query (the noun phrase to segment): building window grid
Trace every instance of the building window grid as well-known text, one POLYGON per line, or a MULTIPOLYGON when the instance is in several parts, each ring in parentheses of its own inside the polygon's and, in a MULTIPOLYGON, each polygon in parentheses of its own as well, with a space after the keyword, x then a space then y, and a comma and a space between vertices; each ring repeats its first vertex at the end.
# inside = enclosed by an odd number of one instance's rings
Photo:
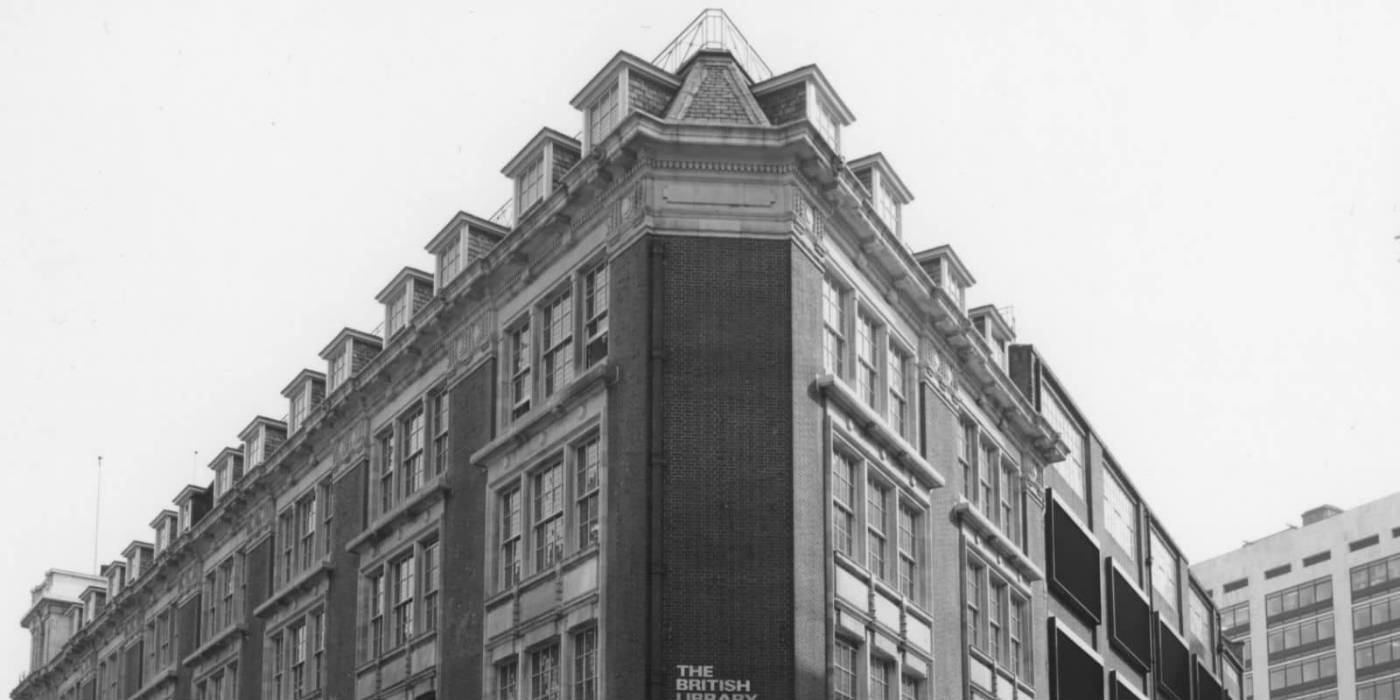
POLYGON ((1266 638, 1268 652, 1271 656, 1309 645, 1334 639, 1335 633, 1335 617, 1331 613, 1318 617, 1290 623, 1269 630, 1266 638))
POLYGON ((1266 617, 1270 618, 1304 608, 1326 603, 1332 600, 1333 595, 1331 577, 1324 576, 1265 596, 1266 617))
POLYGON ((596 628, 591 627, 573 634, 573 695, 571 700, 597 700, 597 643, 596 628))
POLYGON ((517 700, 519 681, 518 675, 519 671, 515 659, 497 665, 495 683, 497 700, 517 700))
POLYGON ((379 477, 378 481, 379 499, 379 513, 384 514, 392 510, 395 502, 395 490, 394 486, 396 454, 395 448, 396 442, 392 427, 379 437, 379 477))
POLYGON ((920 519, 918 512, 908 504, 900 503, 898 517, 898 586, 901 593, 911 599, 916 598, 916 589, 919 580, 918 553, 918 540, 917 536, 920 519))
POLYGON ((878 329, 875 321, 863 312, 857 312, 856 355, 857 393, 867 405, 878 410, 877 388, 879 384, 876 344, 878 329))
POLYGON ((1169 605, 1174 609, 1179 606, 1179 575, 1175 553, 1170 548, 1159 533, 1153 528, 1150 538, 1152 585, 1159 595, 1168 601, 1169 605))
POLYGON ((577 537, 577 547, 581 550, 598 543, 599 534, 600 445, 598 437, 593 436, 575 448, 575 498, 577 537))
POLYGON ((1400 636, 1392 636, 1391 637, 1355 644, 1354 653, 1355 670, 1359 671, 1379 666, 1400 664, 1400 636))
POLYGON ((990 520, 998 527, 1002 527, 997 510, 997 499, 999 467, 999 449, 984 438, 982 445, 982 458, 978 468, 978 475, 980 492, 979 497, 980 507, 986 516, 990 520))
POLYGON ((1356 700, 1400 700, 1400 675, 1357 686, 1356 700))
POLYGON ((1351 588, 1353 592, 1361 592, 1381 587, 1389 582, 1400 580, 1400 554, 1388 557, 1351 568, 1351 588))
POLYGON ((1278 691, 1307 683, 1336 677, 1336 668, 1335 655, 1331 653, 1272 667, 1269 671, 1269 686, 1271 695, 1278 691))
POLYGON ((963 494, 974 506, 978 506, 977 493, 977 465, 978 443, 978 430, 975 424, 965 419, 961 423, 959 437, 959 456, 962 468, 963 482, 963 494))
POLYGON ((534 550, 534 571, 539 572, 551 567, 562 558, 563 542, 563 466, 560 461, 555 462, 531 475, 532 509, 532 535, 534 550))
POLYGON ((1364 602, 1354 607, 1352 612, 1353 630, 1358 632, 1390 623, 1400 623, 1400 596, 1390 597, 1390 598, 1364 602))
POLYGON ((1136 551, 1137 507, 1116 475, 1105 468, 1104 493, 1105 528, 1113 539, 1126 554, 1129 561, 1136 561, 1136 551))
POLYGON ((519 488, 511 488, 500 495, 500 542, 501 588, 506 589, 518 582, 521 577, 520 559, 522 530, 521 525, 521 492, 519 488))
POLYGON ((412 553, 391 563, 389 569, 389 603, 391 607, 390 648, 396 647, 404 643, 414 635, 415 629, 414 623, 415 563, 412 553))
POLYGON ((589 143, 591 147, 595 147, 617 126, 619 113, 619 95, 616 83, 606 89, 600 97, 590 106, 588 114, 589 132, 589 143))
POLYGON ((983 596, 983 578, 985 574, 985 567, 979 563, 969 562, 966 571, 966 603, 969 646, 980 649, 984 647, 982 624, 983 596))
POLYGON ((840 378, 845 375, 844 368, 846 335, 846 292, 829 278, 823 278, 823 357, 825 370, 840 378))
POLYGON ((289 640, 290 661, 289 665, 290 687, 290 697, 295 698, 301 698, 306 689, 307 631, 304 623, 297 623, 289 627, 290 642, 289 640))
POLYGON ((279 632, 272 637, 271 656, 270 660, 272 671, 270 678, 270 700, 281 700, 285 697, 283 691, 284 671, 284 658, 285 646, 283 633, 279 632))
POLYGON ((529 656, 530 664, 530 700, 560 700, 559 647, 557 643, 532 651, 529 656))
POLYGON ((1007 588, 1006 584, 995 577, 991 577, 986 597, 988 629, 987 638, 987 651, 989 656, 1004 667, 1008 666, 1006 656, 1007 645, 1004 638, 1006 630, 1006 602, 1007 588))
POLYGON ((584 364, 585 368, 591 367, 606 357, 609 325, 608 320, 609 303, 608 298, 608 268, 604 265, 598 265, 584 273, 582 278, 585 351, 584 364))
POLYGON ((888 537, 887 515, 890 489, 873 477, 867 480, 867 539, 866 543, 867 555, 867 566, 878 579, 888 579, 886 548, 888 537))
POLYGON ((920 680, 911 676, 905 675, 901 675, 901 682, 900 700, 924 700, 924 696, 922 690, 922 684, 920 680))
POLYGON ((421 551, 422 580, 423 592, 423 631, 431 631, 436 629, 438 625, 439 592, 441 575, 440 568, 439 545, 437 541, 432 541, 423 545, 421 551))
POLYGON ((531 352, 530 326, 528 318, 508 332, 508 351, 510 372, 509 379, 510 383, 511 419, 518 418, 529 411, 532 394, 531 365, 532 361, 531 352))
POLYGON ((838 700, 856 700, 857 647, 844 639, 837 638, 834 643, 833 678, 833 699, 838 700))
POLYGON ((573 304, 571 292, 566 289, 541 309, 541 334, 543 395, 547 397, 553 395, 570 381, 573 375, 573 304))
POLYGON ((449 395, 443 391, 433 395, 432 400, 434 427, 433 450, 434 477, 447 472, 450 457, 449 448, 449 426, 450 418, 449 395))
POLYGON ((891 661, 873 656, 870 660, 869 668, 870 676, 870 700, 894 700, 891 694, 894 665, 891 661))

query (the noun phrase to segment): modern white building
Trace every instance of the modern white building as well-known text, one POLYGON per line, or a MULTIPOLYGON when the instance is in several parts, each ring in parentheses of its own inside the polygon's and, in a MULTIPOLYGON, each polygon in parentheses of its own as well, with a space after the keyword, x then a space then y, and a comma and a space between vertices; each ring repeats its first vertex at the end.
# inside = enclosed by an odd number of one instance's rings
POLYGON ((1400 492, 1346 511, 1326 504, 1303 513, 1301 527, 1292 527, 1191 567, 1193 572, 1214 598, 1222 616, 1222 634, 1243 647, 1247 698, 1262 700, 1397 700, 1400 696, 1400 492))

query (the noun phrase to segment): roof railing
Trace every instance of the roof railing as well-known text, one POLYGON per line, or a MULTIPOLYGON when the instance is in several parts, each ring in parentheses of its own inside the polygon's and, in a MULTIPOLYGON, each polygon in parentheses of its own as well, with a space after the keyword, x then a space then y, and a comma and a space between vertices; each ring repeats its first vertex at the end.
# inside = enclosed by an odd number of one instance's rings
POLYGON ((751 80, 759 82, 772 77, 772 71, 734 23, 722 9, 711 8, 702 11, 652 62, 660 68, 674 74, 688 60, 698 52, 710 50, 727 51, 732 55, 751 80))

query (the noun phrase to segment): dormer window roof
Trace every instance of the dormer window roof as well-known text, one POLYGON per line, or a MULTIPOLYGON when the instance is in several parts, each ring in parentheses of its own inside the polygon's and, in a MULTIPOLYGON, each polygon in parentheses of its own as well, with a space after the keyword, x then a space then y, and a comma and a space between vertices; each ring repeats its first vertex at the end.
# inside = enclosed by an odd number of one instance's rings
POLYGON ((464 270, 477 261, 483 258, 492 247, 509 233, 508 229, 488 220, 463 212, 458 212, 438 234, 426 246, 427 251, 436 258, 436 291, 440 293, 464 270))
POLYGON ((133 582, 140 577, 149 562, 153 557, 154 545, 148 542, 133 541, 122 551, 122 555, 127 560, 128 579, 133 582))
POLYGON ((286 423, 263 416, 257 416, 238 435, 243 444, 243 464, 245 472, 250 472, 264 463, 268 457, 276 451, 285 440, 287 432, 286 423))
POLYGON ((376 296, 376 300, 385 306, 384 339, 391 340, 400 332, 407 328, 416 312, 431 300, 433 293, 433 277, 430 273, 411 267, 404 267, 376 296))
POLYGON ((326 392, 326 374, 309 369, 303 369, 282 391, 282 395, 289 400, 288 427, 289 433, 296 433, 304 426, 309 415, 324 399, 326 392))
POLYGON ((913 201, 913 196, 882 154, 875 153, 850 162, 849 166, 851 170, 870 193, 872 205, 877 216, 896 237, 902 238, 901 219, 901 207, 913 201))
POLYGON ((241 448, 224 447, 208 466, 214 472, 213 491, 214 502, 219 503, 230 493, 241 478, 244 471, 244 457, 241 448))
POLYGON ((772 124, 779 125, 802 119, 807 120, 833 153, 841 154, 841 129, 855 122, 855 116, 835 91, 817 66, 809 65, 752 85, 752 92, 772 124))
POLYGON ((627 52, 618 52, 570 102, 571 106, 581 111, 584 119, 584 152, 590 152, 606 139, 633 111, 642 111, 658 116, 663 115, 669 102, 681 85, 681 81, 675 76, 627 52))
POLYGON ((80 595, 84 611, 84 624, 88 624, 97 617, 101 610, 107 595, 105 586, 101 585, 92 585, 85 588, 80 595))
POLYGON ((115 597, 124 589, 127 580, 126 575, 126 564, 119 560, 106 565, 101 568, 100 573, 108 582, 107 590, 110 597, 115 597))
POLYGON ((991 305, 984 305, 968 311, 968 315, 977 331, 985 339, 992 351, 997 364, 1004 369, 1006 369, 1007 351, 1011 343, 1015 342, 1015 333, 1014 329, 999 309, 991 305))
POLYGON ((580 145, 578 141, 548 127, 540 130, 502 170, 503 174, 514 181, 514 205, 517 224, 538 203, 550 197, 561 177, 580 159, 580 145))
POLYGON ((178 513, 172 510, 166 509, 161 511, 158 515, 150 524, 155 534, 154 555, 158 556, 168 549, 176 533, 178 518, 178 513))
POLYGON ((327 383, 327 394, 333 394, 370 361, 383 348, 383 340, 377 336, 347 327, 341 330, 331 342, 321 351, 320 356, 328 362, 327 383))
POLYGON ((174 501, 178 510, 178 534, 182 535, 189 532, 208 510, 210 494, 207 488, 194 485, 188 485, 175 497, 174 501))
POLYGON ((975 283, 974 278, 950 246, 946 244, 914 254, 915 259, 937 287, 941 289, 952 299, 959 310, 965 309, 965 291, 975 283))

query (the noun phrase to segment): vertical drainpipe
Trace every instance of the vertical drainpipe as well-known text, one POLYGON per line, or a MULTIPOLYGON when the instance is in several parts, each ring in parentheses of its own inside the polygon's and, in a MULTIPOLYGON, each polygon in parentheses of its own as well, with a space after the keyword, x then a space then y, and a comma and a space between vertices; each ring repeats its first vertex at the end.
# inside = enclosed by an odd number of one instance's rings
POLYGON ((648 236, 646 245, 648 265, 647 284, 648 289, 647 338, 647 367, 648 423, 646 433, 649 466, 647 472, 648 524, 649 543, 647 556, 648 578, 648 596, 647 633, 648 639, 647 680, 647 698, 664 698, 664 670, 662 666, 662 588, 664 581, 663 539, 664 515, 664 485, 667 464, 662 436, 663 418, 662 413, 663 401, 662 379, 665 356, 662 342, 664 338, 664 319, 662 278, 665 252, 659 242, 648 236))

